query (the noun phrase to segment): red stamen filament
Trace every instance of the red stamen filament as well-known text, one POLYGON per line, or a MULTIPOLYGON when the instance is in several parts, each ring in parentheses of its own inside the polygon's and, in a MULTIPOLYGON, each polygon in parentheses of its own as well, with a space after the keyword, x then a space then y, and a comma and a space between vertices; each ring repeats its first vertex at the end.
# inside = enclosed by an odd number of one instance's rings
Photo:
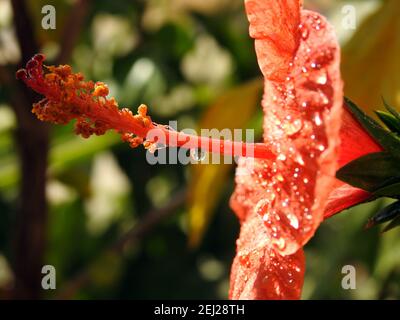
POLYGON ((123 140, 129 142, 132 147, 136 147, 141 144, 150 149, 152 145, 159 143, 165 145, 173 147, 184 147, 190 149, 197 148, 207 152, 215 152, 226 155, 251 157, 265 159, 272 159, 276 158, 265 143, 248 143, 210 138, 201 136, 191 135, 169 129, 165 126, 153 123, 147 113, 147 108, 144 104, 140 106, 136 115, 126 108, 119 109, 116 101, 112 98, 107 98, 109 88, 103 83, 85 82, 82 74, 72 74, 70 66, 46 67, 49 72, 45 74, 43 70, 44 56, 39 54, 34 56, 26 65, 26 69, 22 69, 17 72, 17 78, 23 81, 31 88, 46 97, 34 105, 32 111, 41 120, 59 124, 65 124, 76 118, 75 132, 86 138, 93 134, 100 135, 111 129, 115 130, 122 134, 123 140), (157 138, 152 140, 146 140, 150 131, 152 136, 157 138))

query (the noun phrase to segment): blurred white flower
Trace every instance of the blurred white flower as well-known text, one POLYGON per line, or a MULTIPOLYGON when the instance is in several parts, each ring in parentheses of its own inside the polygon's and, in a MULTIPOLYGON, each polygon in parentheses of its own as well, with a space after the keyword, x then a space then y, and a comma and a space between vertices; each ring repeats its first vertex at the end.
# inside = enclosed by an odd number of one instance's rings
POLYGON ((103 152, 95 157, 92 171, 90 184, 91 188, 91 197, 86 201, 85 205, 88 218, 88 228, 91 233, 98 234, 105 230, 112 222, 117 220, 122 214, 126 204, 126 200, 131 190, 131 186, 128 178, 122 171, 113 155, 109 152, 103 152))
POLYGON ((12 282, 13 278, 13 274, 7 260, 4 255, 3 256, 0 252, 0 288, 1 288, 8 285, 12 282))
POLYGON ((97 52, 111 56, 123 56, 130 52, 135 46, 137 42, 137 34, 130 21, 126 18, 110 14, 102 13, 95 16, 92 26, 92 35, 94 47, 97 52))
POLYGON ((47 182, 46 189, 46 193, 47 199, 51 205, 59 205, 73 201, 77 196, 77 195, 76 191, 72 188, 56 180, 51 180, 47 182))
POLYGON ((194 106, 195 102, 195 98, 193 90, 190 86, 185 84, 181 84, 173 88, 169 94, 156 98, 152 105, 152 111, 162 116, 168 117, 176 114, 182 111, 187 110, 194 106))
POLYGON ((188 80, 194 83, 199 84, 219 85, 233 72, 233 63, 232 58, 228 51, 220 47, 213 37, 202 35, 197 40, 194 49, 191 51, 183 58, 181 66, 182 72, 188 80))

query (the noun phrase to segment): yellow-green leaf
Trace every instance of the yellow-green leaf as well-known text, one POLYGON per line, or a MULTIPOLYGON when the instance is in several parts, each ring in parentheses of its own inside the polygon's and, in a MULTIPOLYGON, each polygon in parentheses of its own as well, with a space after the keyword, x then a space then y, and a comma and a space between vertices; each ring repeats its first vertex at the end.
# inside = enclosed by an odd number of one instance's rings
POLYGON ((373 14, 365 19, 351 39, 343 49, 343 54, 342 73, 345 83, 345 95, 347 96, 366 111, 370 115, 376 117, 373 111, 382 107, 382 96, 395 108, 400 109, 400 18, 400 1, 396 0, 388 0, 383 2, 381 7, 373 14))

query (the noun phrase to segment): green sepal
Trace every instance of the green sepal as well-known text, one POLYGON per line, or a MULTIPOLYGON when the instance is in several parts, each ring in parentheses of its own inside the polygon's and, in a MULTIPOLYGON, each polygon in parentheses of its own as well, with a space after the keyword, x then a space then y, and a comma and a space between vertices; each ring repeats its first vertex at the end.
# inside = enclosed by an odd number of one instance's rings
POLYGON ((382 122, 386 125, 388 129, 395 133, 400 134, 400 120, 396 118, 393 114, 386 112, 378 110, 374 112, 376 113, 376 114, 382 122))
POLYGON ((397 199, 400 197, 400 182, 395 182, 397 183, 390 184, 376 190, 372 193, 377 197, 389 197, 397 199))
POLYGON ((397 218, 400 217, 400 201, 397 201, 387 206, 381 210, 371 218, 369 220, 366 226, 366 228, 368 228, 387 222, 397 218))
POLYGON ((384 233, 397 227, 400 226, 400 216, 399 216, 395 218, 383 229, 382 233, 384 233))
POLYGON ((395 183, 400 182, 400 161, 387 152, 379 152, 365 155, 351 162, 339 169, 336 173, 337 178, 353 186, 373 193, 374 192, 395 183))
POLYGON ((400 123, 400 113, 394 108, 389 105, 383 97, 382 96, 382 100, 384 105, 388 112, 389 111, 400 123))
POLYGON ((400 158, 400 138, 393 133, 386 130, 359 108, 349 99, 345 97, 345 103, 350 111, 356 118, 367 132, 387 151, 391 153, 395 158, 400 158))

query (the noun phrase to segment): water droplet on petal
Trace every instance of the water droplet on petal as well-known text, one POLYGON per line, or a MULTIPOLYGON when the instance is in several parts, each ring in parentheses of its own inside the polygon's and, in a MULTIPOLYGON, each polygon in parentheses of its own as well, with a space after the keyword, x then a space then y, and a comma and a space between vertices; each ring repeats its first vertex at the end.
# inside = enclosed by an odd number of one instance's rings
POLYGON ((309 35, 309 31, 307 27, 302 24, 300 24, 299 27, 301 34, 302 39, 305 40, 307 39, 309 35))
POLYGON ((296 160, 296 162, 302 166, 306 165, 305 164, 305 163, 301 155, 298 155, 295 160, 296 160))
POLYGON ((303 28, 302 33, 301 31, 301 36, 303 40, 306 40, 308 38, 309 34, 309 30, 307 28, 303 28))
POLYGON ((328 105, 329 104, 329 100, 327 96, 323 93, 321 91, 320 95, 322 102, 324 105, 328 105))
POLYGON ((294 120, 294 121, 286 123, 283 128, 287 135, 290 136, 291 136, 299 132, 301 129, 303 125, 302 121, 303 120, 299 119, 294 120))
POLYGON ((322 125, 322 121, 321 117, 319 113, 316 113, 314 117, 314 121, 317 126, 318 126, 322 125))
POLYGON ((297 217, 293 214, 289 213, 288 215, 287 213, 287 217, 289 220, 290 225, 295 229, 298 229, 299 227, 299 221, 297 217))
POLYGON ((277 159, 281 161, 285 161, 287 159, 286 156, 287 155, 285 155, 282 153, 278 155, 277 159))
POLYGON ((325 72, 321 74, 316 78, 316 83, 321 85, 325 85, 327 83, 328 77, 327 79, 327 75, 325 72))
POLYGON ((278 238, 280 239, 276 239, 275 238, 274 243, 278 248, 280 250, 284 250, 286 247, 286 243, 284 238, 278 238))

